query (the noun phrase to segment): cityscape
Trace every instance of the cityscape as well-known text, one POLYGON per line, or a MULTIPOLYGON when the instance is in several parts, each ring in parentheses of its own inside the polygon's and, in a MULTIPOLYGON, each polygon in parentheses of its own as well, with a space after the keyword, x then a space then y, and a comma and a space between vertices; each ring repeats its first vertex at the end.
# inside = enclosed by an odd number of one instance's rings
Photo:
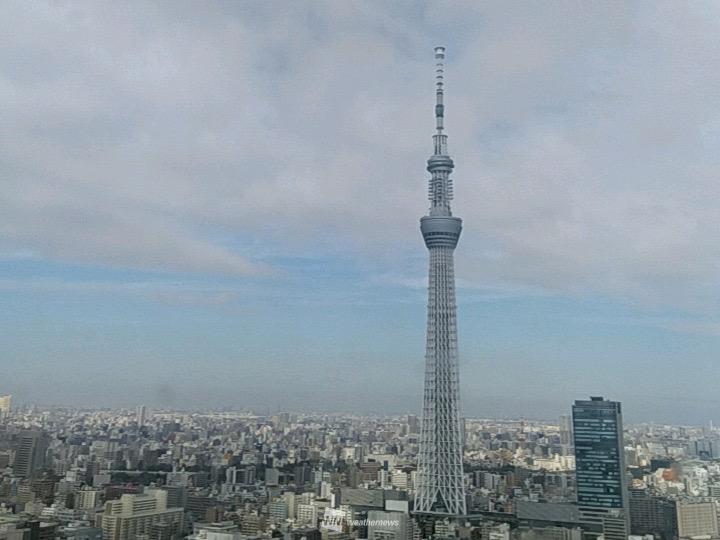
POLYGON ((398 540, 424 538, 580 540, 591 534, 608 538, 632 537, 669 539, 718 536, 717 501, 720 496, 720 431, 711 425, 694 427, 648 424, 623 426, 621 404, 598 396, 576 401, 557 421, 461 419, 467 511, 463 516, 422 514, 412 507, 419 485, 418 454, 421 443, 421 419, 416 415, 379 417, 281 412, 269 416, 237 411, 189 412, 150 410, 141 404, 136 410, 101 410, 12 408, 9 396, 2 400, 1 498, 0 529, 3 538, 180 538, 230 540, 250 538, 332 539, 369 538, 398 540))
MULTIPOLYGON (((717 289, 707 284, 720 266, 715 247, 696 267, 682 256, 707 252, 700 243, 717 217, 697 218, 681 241, 666 234, 683 226, 658 199, 646 207, 650 233, 639 228, 624 259, 625 231, 601 238, 565 217, 552 223, 563 231, 544 247, 532 242, 510 257, 510 235, 477 239, 487 222, 472 198, 471 139, 483 140, 483 158, 492 163, 493 136, 501 140, 518 127, 495 119, 480 138, 463 119, 473 109, 468 54, 454 62, 452 45, 468 48, 473 40, 428 45, 423 31, 435 21, 461 23, 453 5, 317 2, 301 6, 256 2, 111 5, 38 3, 0 7, 12 22, 5 28, 18 60, 0 74, 0 94, 9 96, 8 148, 0 163, 10 180, 0 202, 0 287, 5 335, 0 342, 0 540, 720 540, 720 429, 713 426, 718 327, 713 318, 717 289), (356 159, 305 119, 325 116, 332 101, 362 109, 353 125, 382 149, 364 161, 381 170, 398 152, 416 158, 415 140, 431 141, 411 173, 428 184, 415 181, 366 194, 351 182, 336 189, 339 199, 321 199, 333 187, 305 183, 326 161, 339 171, 356 159), (86 109, 103 101, 100 83, 86 98, 88 77, 69 81, 78 67, 57 68, 73 120, 54 120, 51 105, 26 125, 32 106, 13 85, 34 87, 41 78, 29 65, 58 62, 74 47, 94 56, 87 64, 130 76, 129 91, 154 90, 157 110, 134 117, 133 105, 84 122, 86 109), (303 137, 284 146, 279 140, 285 126, 269 97, 263 110, 238 128, 226 89, 291 96, 305 85, 322 98, 297 118, 303 137), (356 103, 321 79, 354 58, 364 78, 377 63, 399 73, 397 108, 411 108, 409 125, 392 125, 367 82, 358 80, 356 103), (90 48, 55 26, 61 20, 91 33, 117 19, 122 51, 130 51, 146 16, 160 19, 168 48, 158 44, 141 60, 109 53, 112 39, 92 34, 90 48), (301 15, 312 21, 298 42, 317 45, 317 73, 297 78, 287 94, 271 86, 250 89, 264 72, 275 85, 291 63, 288 28, 301 15), (217 53, 230 35, 246 43, 275 27, 267 57, 246 59, 258 78, 224 72, 243 52, 217 53), (335 25, 367 45, 371 54, 328 64, 320 24, 335 25), (265 187, 251 179, 284 157, 312 153, 301 172, 274 171, 287 182, 265 187), (171 146, 169 133, 186 134, 189 109, 201 120, 197 137, 156 161, 154 130, 171 146), (23 27, 54 29, 68 48, 32 55, 23 27), (463 266, 507 259, 507 282, 463 266), (107 193, 89 180, 94 165, 122 188, 107 193), (189 55, 193 77, 183 80, 169 50, 189 55), (416 192, 428 195, 413 217, 389 198, 420 200, 416 192), (21 149, 34 138, 48 161, 28 159, 21 149), (466 344, 492 340, 494 354, 465 353, 466 344), (403 251, 409 226, 426 252, 403 251), (204 173, 209 172, 208 190, 224 187, 195 207, 185 205, 202 197, 204 173), (388 40, 375 48, 359 28, 370 19, 369 30, 388 40), (581 271, 583 255, 600 267, 593 279, 581 271), (199 144, 209 155, 207 163, 182 152, 199 144), (165 101, 179 79, 189 84, 174 101, 165 101), (411 14, 424 21, 402 31, 399 22, 411 14), (68 146, 55 155, 47 149, 56 136, 68 146), (233 215, 256 212, 260 227, 233 215), (340 153, 324 159, 317 140, 340 153), (289 189, 306 215, 283 199, 289 189), (354 249, 346 225, 364 239, 354 249), (150 90, 143 72, 164 81, 150 90), (586 239, 600 255, 579 252, 586 239), (179 29, 199 30, 195 42, 179 29), (422 77, 401 72, 411 63, 422 77), (425 357, 406 362, 421 346, 425 357), (136 166, 149 176, 125 175, 136 166), (207 66, 209 79, 193 78, 207 66), (367 216, 349 209, 369 206, 367 216), (50 156, 63 166, 51 171, 50 156), (506 318, 506 328, 489 321, 506 318), (523 364, 527 349, 537 354, 523 364)), ((507 6, 458 4, 459 11, 480 20, 533 21, 538 45, 558 24, 566 38, 583 34, 559 21, 566 13, 599 41, 582 60, 624 62, 601 36, 608 29, 628 39, 661 33, 679 4, 644 4, 537 6, 520 2, 507 6), (598 34, 590 19, 603 20, 598 34)), ((502 58, 515 72, 530 73, 545 53, 513 33, 524 53, 502 58)), ((600 227, 623 229, 611 219, 634 220, 640 207, 619 211, 617 200, 602 206, 600 227)), ((515 224, 520 211, 512 205, 493 224, 531 238, 536 223, 515 224)), ((540 176, 549 190, 563 170, 533 161, 523 170, 540 176)), ((572 99, 539 106, 545 121, 568 116, 572 99)), ((637 138, 670 146, 676 136, 655 124, 637 138)), ((536 187, 494 199, 485 211, 508 200, 541 197, 536 187)), ((562 146, 557 138, 544 134, 540 155, 562 146)), ((709 121, 701 133, 705 152, 718 127, 709 121)), ((607 86, 581 83, 588 96, 604 95, 607 86)), ((559 210, 548 203, 529 212, 558 217, 559 210)), ((592 162, 579 143, 567 159, 592 162)), ((704 202, 716 188, 692 190, 704 202)), ((303 65, 310 52, 295 52, 303 65)), ((571 55, 564 43, 558 57, 571 55)))

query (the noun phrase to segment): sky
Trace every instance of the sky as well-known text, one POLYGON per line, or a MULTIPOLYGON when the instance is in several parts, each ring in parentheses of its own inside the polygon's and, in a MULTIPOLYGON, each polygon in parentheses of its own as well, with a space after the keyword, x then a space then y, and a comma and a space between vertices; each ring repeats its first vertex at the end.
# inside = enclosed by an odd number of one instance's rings
POLYGON ((417 221, 428 209, 425 163, 432 150, 435 45, 447 46, 446 121, 450 152, 456 164, 454 213, 465 221, 456 255, 463 410, 467 416, 549 418, 568 413, 572 401, 596 394, 623 401, 628 420, 687 423, 720 422, 720 210, 720 4, 713 2, 353 2, 353 1, 2 2, 0 14, 0 393, 12 393, 16 402, 83 406, 220 407, 392 413, 418 412, 423 381, 427 256, 417 221))

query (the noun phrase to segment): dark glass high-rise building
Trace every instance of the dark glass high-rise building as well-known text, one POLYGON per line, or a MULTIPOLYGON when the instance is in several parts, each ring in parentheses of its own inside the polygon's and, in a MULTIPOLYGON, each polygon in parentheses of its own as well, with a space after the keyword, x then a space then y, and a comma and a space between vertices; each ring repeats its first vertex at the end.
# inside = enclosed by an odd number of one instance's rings
POLYGON ((19 433, 15 447, 15 455, 13 469, 16 476, 26 478, 30 478, 41 469, 45 464, 46 453, 48 449, 49 443, 47 435, 41 431, 28 431, 19 433))
POLYGON ((672 540, 678 536, 678 527, 676 501, 670 498, 652 494, 646 489, 629 489, 629 512, 632 535, 651 535, 662 540, 672 540))
POLYGON ((629 527, 628 518, 628 495, 625 474, 625 467, 621 403, 607 400, 600 397, 591 397, 590 400, 577 400, 572 408, 573 434, 576 462, 576 481, 577 499, 581 522, 585 523, 587 528, 603 534, 606 540, 626 539, 629 527))

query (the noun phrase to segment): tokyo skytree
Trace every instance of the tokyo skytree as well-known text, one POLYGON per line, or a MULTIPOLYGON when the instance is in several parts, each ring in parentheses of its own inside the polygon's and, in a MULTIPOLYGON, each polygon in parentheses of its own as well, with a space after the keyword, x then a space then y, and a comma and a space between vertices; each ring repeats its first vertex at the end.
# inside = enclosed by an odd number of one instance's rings
POLYGON ((425 385, 416 492, 414 509, 416 513, 461 516, 466 514, 466 504, 463 471, 463 444, 460 426, 458 357, 454 265, 453 254, 462 229, 462 220, 452 215, 450 204, 453 194, 451 174, 454 164, 447 151, 447 136, 443 132, 444 105, 443 98, 445 48, 435 47, 436 69, 436 132, 433 136, 434 154, 428 159, 430 214, 420 219, 421 232, 429 252, 428 304, 425 385))

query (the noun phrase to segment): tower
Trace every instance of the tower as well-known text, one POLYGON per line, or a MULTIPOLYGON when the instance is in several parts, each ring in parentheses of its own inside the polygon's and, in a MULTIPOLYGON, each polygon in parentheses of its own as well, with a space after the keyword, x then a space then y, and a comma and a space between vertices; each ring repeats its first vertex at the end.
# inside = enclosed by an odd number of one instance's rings
POLYGON ((436 132, 433 137, 434 151, 428 162, 430 207, 428 215, 420 218, 421 230, 429 255, 428 299, 425 384, 418 464, 418 477, 415 504, 415 513, 457 516, 466 515, 466 503, 464 485, 462 436, 460 426, 458 361, 454 265, 453 254, 462 229, 462 220, 452 215, 450 204, 453 195, 451 174, 454 164, 447 151, 447 135, 443 134, 444 106, 443 102, 444 80, 444 47, 435 47, 436 69, 436 132))

